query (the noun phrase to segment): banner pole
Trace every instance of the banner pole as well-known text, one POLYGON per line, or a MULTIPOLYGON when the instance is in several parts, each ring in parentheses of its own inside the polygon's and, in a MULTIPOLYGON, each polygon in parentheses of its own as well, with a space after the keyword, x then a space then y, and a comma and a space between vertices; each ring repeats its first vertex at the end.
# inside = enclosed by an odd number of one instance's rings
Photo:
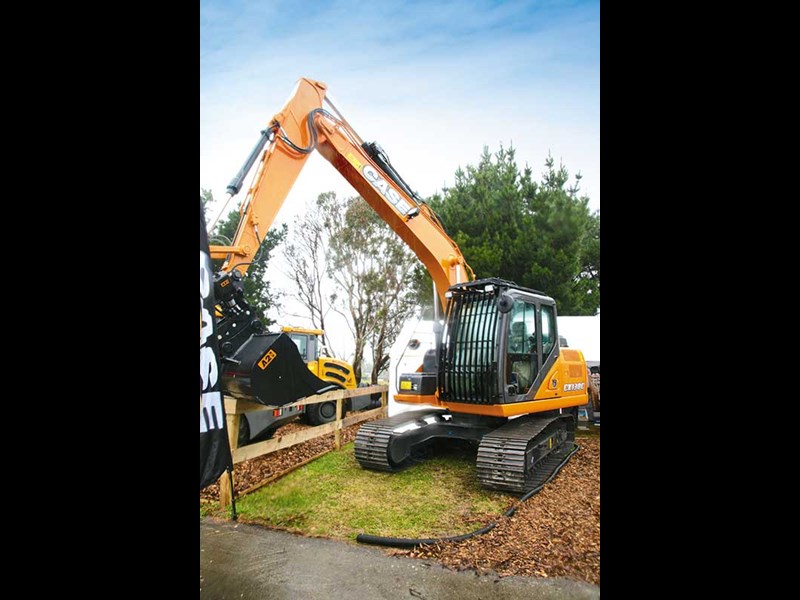
POLYGON ((233 482, 232 473, 232 469, 228 465, 227 470, 229 477, 230 486, 231 492, 231 511, 232 509, 231 517, 232 521, 237 521, 237 516, 235 500, 235 492, 233 482))

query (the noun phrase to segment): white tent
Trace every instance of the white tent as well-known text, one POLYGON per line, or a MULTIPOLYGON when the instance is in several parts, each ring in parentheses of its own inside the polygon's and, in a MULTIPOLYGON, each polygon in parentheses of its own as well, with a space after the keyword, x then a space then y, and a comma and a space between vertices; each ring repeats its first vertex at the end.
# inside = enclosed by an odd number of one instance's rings
POLYGON ((569 347, 581 350, 586 361, 591 366, 600 363, 600 315, 594 316, 561 316, 557 317, 558 332, 561 337, 566 338, 569 347))

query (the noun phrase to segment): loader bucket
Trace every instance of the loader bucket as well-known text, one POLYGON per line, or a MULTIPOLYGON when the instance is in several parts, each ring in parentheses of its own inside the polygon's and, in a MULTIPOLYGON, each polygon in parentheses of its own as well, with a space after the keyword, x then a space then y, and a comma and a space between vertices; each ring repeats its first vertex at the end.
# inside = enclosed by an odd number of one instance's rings
POLYGON ((284 333, 254 334, 230 358, 223 358, 223 381, 227 394, 239 399, 277 407, 291 403, 301 398, 330 391, 339 387, 316 377, 308 368, 293 341, 284 333))

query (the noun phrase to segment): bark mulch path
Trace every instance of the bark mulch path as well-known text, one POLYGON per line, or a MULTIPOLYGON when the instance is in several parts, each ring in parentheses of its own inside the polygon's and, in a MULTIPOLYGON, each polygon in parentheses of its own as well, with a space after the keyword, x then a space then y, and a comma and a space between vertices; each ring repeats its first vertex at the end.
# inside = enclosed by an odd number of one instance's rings
POLYGON ((512 517, 499 519, 498 526, 488 533, 464 541, 425 546, 412 550, 394 550, 393 554, 432 559, 455 570, 468 569, 493 571, 501 575, 552 577, 568 577, 600 585, 600 437, 578 437, 577 442, 581 447, 557 476, 538 493, 521 505, 512 517))

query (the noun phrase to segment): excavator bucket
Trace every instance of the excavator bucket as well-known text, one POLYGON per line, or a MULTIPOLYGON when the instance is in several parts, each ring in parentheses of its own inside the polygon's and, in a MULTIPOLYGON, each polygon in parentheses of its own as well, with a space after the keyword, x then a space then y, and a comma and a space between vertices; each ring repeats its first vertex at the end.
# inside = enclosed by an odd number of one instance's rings
POLYGON ((223 358, 223 380, 227 394, 239 399, 258 403, 268 406, 280 407, 305 397, 337 389, 338 387, 315 376, 308 368, 293 341, 284 332, 275 334, 254 334, 232 356, 223 358))

